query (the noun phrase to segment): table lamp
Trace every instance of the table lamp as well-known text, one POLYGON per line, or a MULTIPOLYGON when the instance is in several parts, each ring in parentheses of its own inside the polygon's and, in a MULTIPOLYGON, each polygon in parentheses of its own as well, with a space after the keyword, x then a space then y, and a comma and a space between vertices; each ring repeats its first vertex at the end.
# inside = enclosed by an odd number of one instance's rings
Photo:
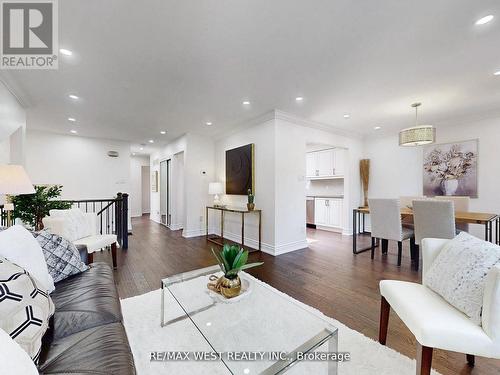
MULTIPOLYGON (((35 190, 32 183, 23 167, 20 165, 0 165, 0 194, 11 195, 34 194, 35 190)), ((10 226, 11 222, 10 217, 15 205, 10 202, 8 195, 3 209, 7 212, 7 226, 10 226)))
POLYGON ((210 183, 209 184, 209 194, 214 195, 214 206, 217 207, 221 205, 219 194, 223 194, 223 184, 220 182, 212 182, 210 183))

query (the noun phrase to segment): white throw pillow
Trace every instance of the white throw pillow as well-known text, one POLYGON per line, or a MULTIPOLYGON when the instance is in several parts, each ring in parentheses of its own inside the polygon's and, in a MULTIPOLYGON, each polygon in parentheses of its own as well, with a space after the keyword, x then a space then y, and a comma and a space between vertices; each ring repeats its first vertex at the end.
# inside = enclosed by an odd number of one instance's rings
POLYGON ((34 363, 30 357, 4 330, 0 329, 0 362, 2 370, 2 373, 13 375, 37 375, 39 374, 34 363))
POLYGON ((484 290, 486 282, 486 277, 493 266, 500 264, 500 246, 479 239, 465 232, 461 232, 458 236, 448 242, 437 256, 426 274, 426 285, 440 295, 453 306, 467 315, 476 325, 481 325, 484 290))
POLYGON ((50 210, 49 215, 55 217, 63 218, 66 220, 65 229, 65 233, 60 234, 65 238, 72 242, 77 240, 91 235, 91 231, 89 227, 88 221, 84 214, 81 210, 77 208, 62 210, 50 210))
POLYGON ((53 280, 49 273, 43 252, 41 247, 37 241, 29 231, 22 226, 18 225, 13 226, 0 232, 0 255, 23 268, 35 278, 38 280, 42 287, 50 293, 55 289, 53 280))

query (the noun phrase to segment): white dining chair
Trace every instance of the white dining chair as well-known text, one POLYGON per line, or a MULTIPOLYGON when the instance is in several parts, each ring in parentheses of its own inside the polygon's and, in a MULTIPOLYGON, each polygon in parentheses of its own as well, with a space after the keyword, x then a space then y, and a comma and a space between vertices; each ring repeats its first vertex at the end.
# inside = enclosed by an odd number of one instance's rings
MULTIPOLYGON (((454 208, 455 212, 468 212, 470 204, 470 197, 466 196, 435 196, 434 199, 450 201, 454 202, 454 208)), ((469 224, 465 223, 456 223, 456 229, 467 232, 469 231, 469 224)))
POLYGON ((452 201, 439 200, 433 199, 428 199, 424 200, 416 200, 412 202, 413 209, 415 240, 415 244, 413 258, 415 269, 419 269, 419 246, 424 238, 430 238, 451 239, 455 237, 456 233, 454 209, 454 205, 452 201))
POLYGON ((402 250, 402 244, 404 240, 410 239, 411 243, 411 248, 413 249, 414 244, 413 240, 414 234, 413 230, 402 225, 400 203, 399 199, 369 199, 369 204, 371 224, 371 237, 372 242, 371 253, 371 258, 374 259, 376 237, 380 239, 382 243, 382 252, 387 253, 389 239, 398 242, 398 266, 401 266, 402 250))
POLYGON ((380 281, 381 305, 379 336, 379 341, 382 345, 386 344, 389 317, 391 307, 416 338, 417 346, 417 375, 428 375, 431 371, 433 348, 451 351, 465 354, 469 366, 474 366, 475 355, 500 359, 500 265, 493 266, 487 277, 484 291, 482 321, 480 327, 464 314, 426 286, 426 274, 434 261, 449 240, 427 238, 422 241, 423 261, 422 284, 395 280, 384 280, 380 281))

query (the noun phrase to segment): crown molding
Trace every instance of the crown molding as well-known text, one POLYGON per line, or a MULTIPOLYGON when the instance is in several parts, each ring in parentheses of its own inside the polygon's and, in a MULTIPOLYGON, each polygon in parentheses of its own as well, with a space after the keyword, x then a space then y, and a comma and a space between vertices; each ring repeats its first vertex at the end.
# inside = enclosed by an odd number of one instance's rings
POLYGON ((343 129, 327 124, 299 117, 290 113, 276 109, 274 111, 275 115, 275 119, 280 119, 289 122, 293 123, 300 126, 316 129, 328 132, 334 134, 347 137, 349 138, 362 139, 363 135, 357 132, 343 129))

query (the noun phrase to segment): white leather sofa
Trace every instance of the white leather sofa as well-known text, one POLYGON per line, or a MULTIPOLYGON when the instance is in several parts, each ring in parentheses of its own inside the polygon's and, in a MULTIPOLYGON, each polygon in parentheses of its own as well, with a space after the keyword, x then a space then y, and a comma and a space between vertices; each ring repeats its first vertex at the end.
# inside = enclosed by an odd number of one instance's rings
POLYGON ((116 252, 117 244, 117 236, 113 234, 101 234, 98 232, 97 221, 97 215, 94 213, 83 213, 84 218, 87 229, 84 237, 78 238, 77 232, 71 227, 75 225, 75 222, 67 217, 61 216, 52 216, 56 214, 51 209, 50 215, 42 219, 44 228, 55 234, 59 235, 71 241, 76 245, 82 245, 86 246, 88 254, 88 263, 92 263, 93 259, 93 253, 107 247, 111 247, 112 260, 113 268, 117 268, 116 252))
POLYGON ((474 365, 475 355, 500 359, 500 266, 494 267, 487 276, 483 302, 482 322, 481 326, 476 325, 464 314, 455 308, 433 291, 426 287, 426 273, 448 239, 422 239, 423 269, 422 274, 423 284, 391 280, 384 280, 380 282, 380 291, 382 295, 379 335, 380 344, 386 345, 387 330, 390 308, 399 316, 416 338, 417 342, 417 374, 430 374, 433 348, 452 351, 467 354, 467 361, 470 366, 474 365))

